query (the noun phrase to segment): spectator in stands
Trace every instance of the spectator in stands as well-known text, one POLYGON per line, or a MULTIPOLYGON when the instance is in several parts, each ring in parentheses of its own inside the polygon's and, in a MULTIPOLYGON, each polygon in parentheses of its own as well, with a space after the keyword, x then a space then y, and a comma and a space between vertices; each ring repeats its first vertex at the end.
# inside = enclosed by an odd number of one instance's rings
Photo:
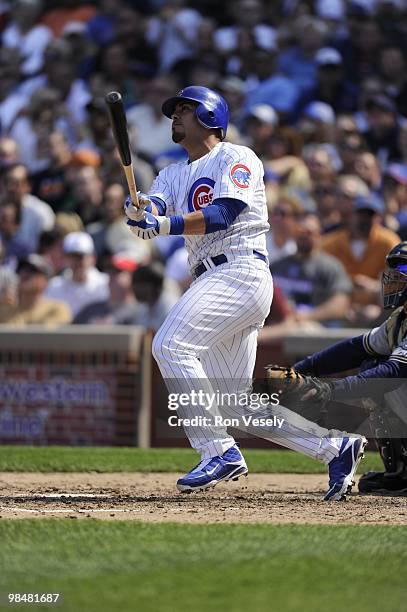
MULTIPOLYGON (((84 149, 94 149, 101 156, 102 164, 100 171, 105 183, 121 182, 124 186, 126 183, 124 176, 119 154, 113 138, 109 118, 106 112, 106 105, 104 97, 95 97, 88 103, 87 108, 88 117, 87 126, 88 132, 77 151, 77 153, 84 149)), ((154 175, 152 167, 146 160, 139 157, 137 153, 137 135, 136 130, 133 130, 130 137, 132 150, 134 172, 137 185, 141 191, 147 192, 151 185, 154 179, 154 175)))
MULTIPOLYGON (((195 42, 196 46, 195 58, 190 61, 192 65, 195 63, 195 59, 199 58, 199 61, 207 65, 219 68, 221 61, 220 54, 216 46, 215 39, 216 23, 214 19, 204 17, 202 18, 198 27, 198 34, 195 42)), ((201 81, 193 80, 195 81, 189 81, 196 83, 201 81)))
POLYGON ((289 118, 293 116, 296 110, 300 94, 300 90, 297 84, 291 79, 276 68, 276 52, 272 50, 265 50, 257 47, 252 54, 253 68, 253 73, 248 75, 247 79, 253 81, 257 80, 258 84, 251 88, 246 99, 245 106, 245 111, 249 112, 252 106, 259 104, 269 104, 272 100, 273 107, 279 114, 283 118, 289 118))
POLYGON ((157 331, 164 321, 170 310, 179 299, 179 292, 175 289, 174 285, 167 284, 165 280, 164 268, 160 262, 154 262, 148 265, 137 267, 133 274, 133 289, 138 305, 137 312, 131 322, 134 325, 140 325, 153 331, 157 331))
POLYGON ((369 194, 369 189, 365 182, 355 174, 351 175, 344 174, 338 177, 336 194, 337 196, 336 208, 340 214, 340 221, 341 225, 348 224, 353 213, 355 201, 357 197, 367 197, 369 194))
POLYGON ((38 252, 52 267, 56 275, 60 274, 66 266, 63 244, 64 233, 57 225, 54 229, 42 232, 39 238, 38 252))
POLYGON ((304 146, 303 156, 308 169, 311 181, 314 183, 327 182, 334 183, 336 179, 337 169, 335 166, 335 160, 330 150, 329 150, 322 144, 319 145, 315 144, 304 146))
POLYGON ((270 265, 274 280, 291 303, 293 310, 292 319, 297 322, 311 321, 325 324, 339 321, 344 319, 350 304, 351 282, 342 265, 338 260, 320 250, 321 242, 321 229, 318 217, 308 213, 299 225, 296 238, 297 252, 270 265))
POLYGON ((160 72, 164 73, 169 72, 181 62, 195 56, 196 45, 198 30, 202 20, 200 13, 192 8, 186 7, 186 0, 168 0, 160 6, 159 14, 152 17, 149 23, 146 37, 147 41, 158 49, 159 67, 160 72))
POLYGON ((24 77, 34 75, 40 72, 43 66, 43 60, 44 50, 52 38, 52 33, 49 28, 42 24, 38 24, 37 20, 41 13, 43 4, 42 0, 14 0, 11 5, 9 16, 9 21, 2 35, 2 45, 11 49, 19 48, 23 59, 21 70, 24 77))
POLYGON ((356 111, 357 105, 357 88, 346 79, 344 75, 342 58, 339 52, 335 48, 329 47, 323 47, 316 52, 315 60, 318 69, 316 86, 308 93, 306 97, 309 101, 316 100, 321 101, 327 104, 333 109, 335 113, 344 113, 356 111))
POLYGON ((73 55, 75 58, 77 76, 81 79, 87 80, 90 76, 93 70, 97 53, 97 47, 90 42, 87 31, 87 26, 81 22, 69 22, 64 28, 62 38, 68 41, 73 55))
MULTIPOLYGON (((4 244, 0 235, 0 322, 8 311, 16 305, 17 301, 17 294, 18 276, 12 267, 6 262, 4 244)), ((1 208, 0 210, 0 220, 1 218, 1 208)))
POLYGON ((297 86, 301 92, 305 93, 315 88, 317 81, 317 74, 318 68, 315 56, 317 50, 321 48, 328 35, 328 29, 325 23, 321 20, 308 15, 303 15, 296 20, 293 24, 294 44, 282 50, 278 58, 277 64, 279 72, 292 80, 297 86))
POLYGON ((96 8, 90 3, 84 2, 77 0, 59 0, 56 8, 52 7, 54 3, 51 3, 51 8, 45 12, 41 20, 43 24, 50 28, 56 38, 57 37, 61 36, 64 28, 69 22, 79 22, 88 23, 91 18, 96 14, 96 8))
POLYGON ((79 167, 71 174, 70 183, 74 205, 74 210, 80 217, 85 225, 99 221, 103 219, 103 190, 104 186, 97 168, 89 165, 84 165, 79 167))
POLYGON ((73 155, 65 134, 60 131, 54 131, 52 130, 44 135, 44 144, 49 154, 49 163, 46 168, 32 174, 30 178, 31 181, 33 194, 48 203, 56 213, 62 211, 71 211, 74 207, 74 203, 69 184, 68 179, 70 169, 73 162, 73 155))
POLYGON ((337 143, 337 148, 342 164, 342 172, 345 174, 355 174, 355 165, 358 155, 363 152, 364 148, 363 138, 359 133, 346 135, 337 143))
POLYGON ((109 149, 113 141, 110 123, 108 114, 106 112, 106 104, 103 97, 95 97, 90 100, 86 106, 87 116, 86 126, 85 128, 90 132, 85 134, 84 142, 80 144, 83 147, 94 148, 98 154, 103 154, 105 150, 109 149))
POLYGON ((0 137, 0 172, 6 168, 19 162, 19 153, 17 143, 12 139, 8 137, 0 137))
POLYGON ((124 251, 129 251, 137 262, 145 262, 149 260, 151 256, 151 247, 149 241, 145 241, 136 237, 129 232, 129 229, 125 222, 123 214, 123 202, 126 196, 124 188, 121 184, 114 183, 108 186, 105 191, 103 202, 103 216, 101 220, 86 226, 86 231, 92 236, 95 246, 96 253, 99 261, 108 254, 112 254, 124 251))
POLYGON ((304 214, 304 207, 299 199, 282 192, 276 204, 270 207, 269 214, 270 231, 266 234, 266 245, 270 261, 273 264, 277 261, 285 257, 295 254, 297 251, 297 246, 295 238, 301 219, 304 214))
POLYGON ((72 318, 71 313, 66 304, 61 301, 45 297, 44 291, 47 286, 48 280, 52 273, 52 269, 44 258, 36 254, 31 254, 20 261, 17 270, 19 278, 18 291, 18 300, 16 305, 9 308, 8 312, 4 312, 1 322, 11 325, 29 325, 33 324, 42 325, 49 327, 55 327, 70 323, 72 318))
POLYGON ((302 158, 303 140, 302 135, 292 127, 282 126, 277 128, 273 134, 269 139, 267 144, 264 165, 266 172, 271 171, 282 188, 296 188, 308 192, 311 188, 311 182, 308 170, 302 158))
POLYGON ((228 105, 231 122, 239 128, 243 120, 242 113, 243 103, 244 105, 245 90, 243 81, 237 76, 230 75, 219 80, 217 88, 218 90, 226 100, 228 105))
POLYGON ((123 44, 115 38, 112 42, 104 46, 100 50, 99 56, 96 60, 96 71, 102 73, 105 79, 112 84, 113 88, 121 93, 126 110, 137 102, 137 98, 135 82, 130 63, 130 59, 123 44))
POLYGON ((370 190, 379 193, 382 185, 382 174, 380 166, 376 157, 371 153, 367 151, 362 151, 356 157, 354 167, 355 172, 366 184, 370 190))
POLYGON ((169 76, 160 75, 154 79, 148 88, 142 103, 132 107, 127 113, 127 119, 131 136, 129 140, 137 142, 138 153, 151 162, 159 155, 168 151, 173 150, 176 146, 171 137, 171 121, 163 115, 161 108, 163 100, 172 95, 176 89, 176 84, 173 78, 169 76))
POLYGON ((275 50, 277 34, 275 29, 268 24, 264 14, 266 6, 258 0, 239 0, 237 3, 227 5, 229 16, 229 25, 217 29, 215 35, 215 43, 217 51, 224 57, 230 56, 238 50, 239 42, 243 34, 247 34, 251 36, 256 46, 267 51, 275 50))
POLYGON ((82 139, 81 128, 86 119, 86 105, 91 98, 90 92, 86 82, 77 77, 77 59, 74 55, 71 45, 67 39, 59 38, 51 41, 45 50, 44 59, 44 71, 39 75, 25 81, 21 87, 23 94, 31 97, 35 91, 41 96, 39 92, 42 88, 49 88, 57 92, 60 101, 57 109, 61 123, 55 127, 62 130, 66 135, 72 147, 82 139), (63 103, 65 110, 64 116, 60 116, 63 103))
POLYGON ((407 121, 401 124, 398 135, 398 147, 400 152, 400 156, 399 161, 406 165, 407 165, 407 121))
POLYGON ((10 132, 10 136, 16 141, 20 154, 21 161, 28 168, 31 173, 35 173, 47 170, 52 163, 49 138, 51 132, 58 131, 63 133, 67 139, 73 128, 72 124, 66 120, 66 114, 58 92, 54 88, 45 87, 35 91, 32 95, 30 102, 26 109, 25 114, 17 118, 10 132))
POLYGON ((335 143, 341 160, 342 166, 341 172, 345 174, 354 174, 355 170, 355 164, 358 154, 366 150, 364 144, 362 136, 359 130, 355 118, 349 115, 338 115, 336 122, 336 132, 335 143))
POLYGON ((16 263, 19 258, 27 256, 32 250, 29 244, 24 241, 21 235, 21 218, 19 205, 13 201, 5 198, 0 204, 0 237, 2 245, 3 259, 6 263, 15 267, 16 263))
POLYGON ((394 44, 388 44, 380 50, 379 67, 384 86, 384 90, 386 94, 395 101, 398 113, 407 118, 407 77, 406 73, 407 67, 406 59, 404 54, 402 48, 394 44))
MULTIPOLYGON (((105 185, 113 183, 117 183, 122 184, 127 190, 127 184, 124 175, 119 153, 117 148, 113 142, 110 147, 103 152, 102 165, 100 169, 100 173, 105 185)), ((148 193, 154 179, 154 174, 152 166, 144 159, 133 153, 132 159, 137 187, 144 193, 148 193)), ((132 134, 132 145, 135 146, 135 136, 132 134)))
POLYGON ((106 300, 109 296, 108 277, 105 273, 100 272, 95 266, 95 252, 92 238, 86 232, 73 232, 65 236, 63 244, 67 267, 61 275, 50 279, 45 294, 48 297, 63 301, 70 307, 73 317, 86 306, 93 302, 106 300))
POLYGON ((361 6, 361 3, 354 2, 349 4, 359 7, 358 9, 361 13, 357 20, 356 27, 351 27, 349 31, 350 37, 343 39, 341 46, 340 51, 346 65, 346 77, 353 83, 358 84, 367 77, 375 76, 377 73, 379 50, 383 41, 379 25, 374 18, 374 16, 369 17, 369 10, 366 4, 361 6))
POLYGON ((397 161, 400 157, 400 151, 398 147, 398 134, 400 127, 400 122, 394 102, 389 98, 381 94, 378 94, 367 99, 365 107, 367 122, 367 128, 364 134, 364 138, 370 151, 377 156, 379 162, 382 166, 391 161, 397 161))
POLYGON ((123 3, 119 0, 100 0, 97 13, 87 23, 87 32, 90 40, 98 46, 102 46, 110 43, 115 38, 116 32, 116 19, 118 7, 121 7, 123 3))
POLYGON ((334 142, 335 132, 335 114, 331 106, 322 101, 313 101, 306 105, 302 112, 297 126, 304 140, 304 144, 317 143, 315 144, 330 143, 334 142))
POLYGON ((219 61, 202 60, 195 60, 190 62, 177 71, 176 76, 180 82, 199 83, 206 87, 218 90, 218 85, 221 80, 221 66, 219 61))
POLYGON ((0 49, 0 133, 3 135, 8 135, 10 129, 17 115, 25 106, 28 102, 29 96, 24 94, 21 90, 20 82, 21 72, 21 57, 18 49, 2 47, 0 49))
POLYGON ((22 164, 17 163, 6 168, 3 172, 2 180, 4 192, 6 197, 17 204, 19 208, 20 224, 18 235, 19 239, 33 252, 37 249, 39 236, 42 231, 52 229, 55 222, 55 216, 50 206, 45 202, 30 193, 31 188, 28 176, 27 168, 22 164))
POLYGON ((321 229, 323 234, 330 232, 338 228, 341 224, 341 214, 337 204, 337 185, 332 183, 331 181, 320 181, 314 184, 312 192, 312 196, 316 204, 316 212, 319 218, 321 225, 321 229))
MULTIPOLYGON (((158 45, 149 41, 148 34, 150 19, 134 8, 134 3, 129 4, 126 0, 123 6, 116 6, 116 38, 124 47, 127 57, 131 59, 131 66, 135 81, 142 85, 145 79, 153 76, 157 72, 158 64, 158 45)), ((153 12, 157 13, 157 7, 153 12)))
POLYGON ((404 241, 407 234, 407 164, 392 163, 385 169, 383 184, 383 195, 385 202, 387 213, 393 215, 397 221, 398 227, 397 231, 404 241))
POLYGON ((108 299, 102 301, 94 302, 84 307, 76 316, 73 323, 78 324, 131 324, 137 316, 138 307, 132 287, 132 274, 137 268, 137 262, 128 253, 124 252, 115 254, 110 260, 106 270, 109 277, 109 290, 110 294, 108 299))
POLYGON ((278 115, 272 106, 268 104, 256 104, 251 107, 246 117, 245 124, 245 133, 248 139, 248 146, 250 146, 259 157, 263 159, 268 150, 268 143, 273 134, 278 123, 278 115))
POLYGON ((401 240, 397 234, 381 225, 384 212, 383 202, 373 193, 365 197, 356 198, 354 202, 354 209, 345 227, 328 234, 323 238, 322 247, 325 252, 337 258, 342 264, 354 283, 353 302, 360 304, 376 303, 379 289, 381 275, 385 267, 385 255, 401 240))

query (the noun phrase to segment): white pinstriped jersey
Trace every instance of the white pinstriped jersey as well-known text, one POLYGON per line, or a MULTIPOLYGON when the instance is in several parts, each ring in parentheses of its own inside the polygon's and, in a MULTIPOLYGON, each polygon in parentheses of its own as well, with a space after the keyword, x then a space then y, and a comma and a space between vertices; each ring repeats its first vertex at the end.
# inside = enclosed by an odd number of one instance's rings
POLYGON ((158 197, 166 203, 166 216, 185 214, 199 210, 211 204, 216 198, 234 198, 244 202, 246 207, 226 230, 217 231, 207 235, 185 236, 185 244, 189 254, 189 263, 192 268, 203 259, 221 254, 244 255, 251 255, 254 249, 267 256, 265 235, 269 228, 263 177, 264 172, 262 163, 252 150, 244 146, 221 142, 214 147, 208 154, 190 163, 186 161, 171 165, 161 170, 149 191, 149 195, 158 197))
POLYGON ((380 326, 373 329, 364 336, 364 347, 372 355, 388 356, 390 360, 407 363, 407 316, 402 305, 394 311, 387 320, 383 322, 380 326))

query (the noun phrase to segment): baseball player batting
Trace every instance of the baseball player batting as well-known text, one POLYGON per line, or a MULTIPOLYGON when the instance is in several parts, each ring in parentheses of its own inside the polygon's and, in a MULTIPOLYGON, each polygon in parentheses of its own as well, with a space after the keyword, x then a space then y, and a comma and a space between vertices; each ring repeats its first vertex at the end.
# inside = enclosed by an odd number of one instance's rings
MULTIPOLYGON (((190 287, 171 311, 153 340, 153 353, 170 393, 187 393, 196 399, 199 390, 199 400, 180 407, 178 412, 191 445, 202 456, 199 464, 177 482, 178 491, 185 492, 208 489, 222 481, 235 480, 248 472, 245 460, 234 439, 216 417, 220 414, 242 417, 246 409, 238 405, 212 405, 209 419, 207 398, 214 398, 218 388, 240 394, 250 391, 255 362, 258 332, 270 310, 273 288, 267 257, 265 235, 269 229, 261 160, 249 148, 224 142, 229 115, 226 101, 215 91, 199 86, 189 86, 164 102, 162 109, 164 115, 172 119, 172 139, 186 150, 189 160, 167 166, 159 173, 148 194, 138 194, 140 208, 134 207, 129 197, 125 203, 127 223, 135 235, 144 239, 151 239, 159 235, 184 235, 193 281, 190 287), (196 424, 187 425, 193 416, 196 424)), ((317 459, 329 466, 329 486, 325 500, 342 500, 349 491, 366 442, 362 436, 329 432, 282 406, 270 406, 265 411, 282 419, 282 427, 241 425, 241 429, 317 459)))

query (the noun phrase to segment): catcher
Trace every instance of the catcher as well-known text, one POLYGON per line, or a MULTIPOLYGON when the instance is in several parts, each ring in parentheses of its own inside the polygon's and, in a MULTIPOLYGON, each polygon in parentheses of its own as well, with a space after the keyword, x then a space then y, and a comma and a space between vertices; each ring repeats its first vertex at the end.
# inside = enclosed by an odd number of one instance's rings
MULTIPOLYGON (((292 385, 287 385, 288 396, 299 394, 289 389, 298 386, 303 400, 319 401, 323 407, 330 400, 347 400, 351 398, 368 398, 370 404, 372 432, 377 444, 385 468, 385 472, 369 472, 363 475, 359 482, 359 491, 363 493, 388 493, 407 494, 407 414, 405 410, 405 380, 407 376, 407 240, 393 248, 386 257, 387 267, 382 278, 383 305, 385 309, 393 309, 392 313, 384 323, 363 335, 339 342, 331 347, 316 353, 296 363, 287 373, 292 385), (316 378, 356 368, 360 367, 359 374, 326 382, 316 378)), ((278 378, 277 370, 267 372, 269 377, 278 378)))

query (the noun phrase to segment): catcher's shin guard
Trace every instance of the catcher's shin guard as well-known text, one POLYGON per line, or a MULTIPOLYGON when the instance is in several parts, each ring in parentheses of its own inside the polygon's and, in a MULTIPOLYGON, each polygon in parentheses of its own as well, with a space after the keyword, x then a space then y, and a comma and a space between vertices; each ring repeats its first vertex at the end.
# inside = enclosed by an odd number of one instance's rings
POLYGON ((382 460, 385 468, 385 472, 370 472, 363 474, 359 481, 358 488, 361 493, 390 493, 407 494, 407 439, 398 437, 404 425, 397 416, 386 408, 380 410, 376 405, 371 407, 370 414, 370 422, 373 434, 382 460))

